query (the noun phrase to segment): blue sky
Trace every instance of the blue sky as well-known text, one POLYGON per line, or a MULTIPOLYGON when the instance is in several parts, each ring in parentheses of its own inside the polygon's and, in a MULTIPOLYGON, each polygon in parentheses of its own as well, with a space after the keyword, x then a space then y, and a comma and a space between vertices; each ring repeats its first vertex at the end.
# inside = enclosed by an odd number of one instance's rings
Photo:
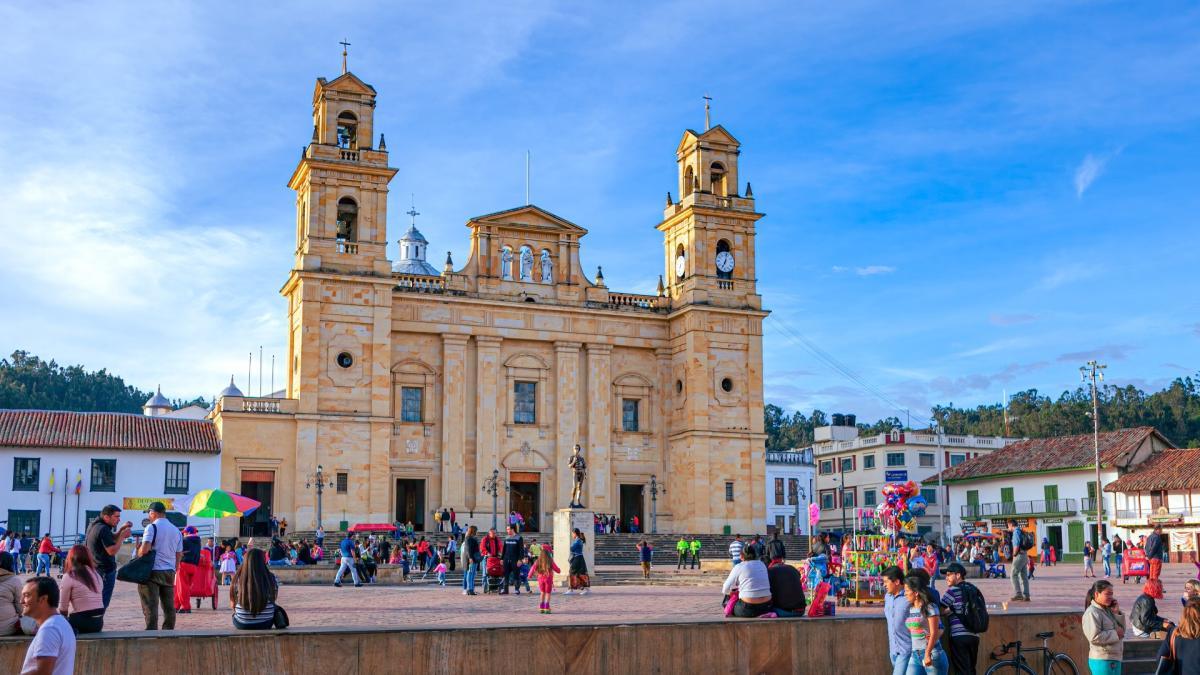
POLYGON ((0 110, 0 351, 22 348, 69 363, 108 368, 144 389, 161 383, 168 396, 213 395, 234 374, 244 381, 247 352, 283 355, 285 306, 278 293, 293 259, 293 198, 285 184, 310 133, 313 79, 339 74, 341 38, 349 38, 351 69, 380 92, 375 127, 386 134, 393 166, 390 240, 400 237, 412 192, 435 266, 447 250, 466 262, 466 219, 523 203, 525 149, 533 153, 532 201, 589 229, 581 256, 587 270, 602 264, 611 289, 652 293, 663 259, 657 223, 666 191, 675 189, 674 149, 684 128, 703 126, 702 94, 714 96, 713 117, 743 142, 740 170, 767 216, 758 227, 759 288, 773 317, 766 322, 766 398, 790 409, 854 412, 867 421, 907 407, 923 420, 931 403, 977 404, 1032 386, 1055 395, 1078 384, 1078 366, 1092 356, 1107 361, 1110 382, 1153 388, 1200 369, 1200 284, 1194 271, 1200 230, 1200 8, 1184 3, 966 3, 790 2, 676 3, 309 3, 278 11, 253 3, 164 3, 141 8, 76 3, 8 3, 0 7, 0 61, 5 62, 10 102, 0 110), (830 354, 896 405, 885 403, 801 348, 800 337, 830 354))

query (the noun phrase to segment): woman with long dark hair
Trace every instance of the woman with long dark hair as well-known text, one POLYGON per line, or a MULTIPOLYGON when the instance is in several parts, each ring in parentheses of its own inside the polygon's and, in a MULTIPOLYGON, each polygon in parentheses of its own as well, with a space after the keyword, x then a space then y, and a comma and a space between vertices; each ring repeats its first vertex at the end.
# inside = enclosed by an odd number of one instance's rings
POLYGON ((69 551, 64 564, 65 572, 60 585, 60 595, 59 610, 77 634, 86 633, 96 633, 102 630, 105 611, 102 594, 102 580, 95 567, 91 554, 85 545, 75 544, 69 551))
POLYGON ((236 572, 230 590, 230 603, 234 607, 233 624, 235 628, 246 630, 262 630, 271 629, 275 622, 278 582, 274 574, 270 571, 264 550, 251 548, 246 551, 244 563, 236 572))
POLYGON ((949 665, 948 658, 941 646, 940 641, 942 630, 939 607, 924 579, 924 574, 914 574, 904 577, 905 596, 910 605, 905 621, 912 643, 908 673, 923 672, 929 675, 946 675, 949 665))
POLYGON ((1117 601, 1113 594, 1113 586, 1111 582, 1102 579, 1096 581, 1089 589, 1086 597, 1082 623, 1083 633, 1089 644, 1089 655, 1088 664, 1092 675, 1098 675, 1119 672, 1123 661, 1123 644, 1126 628, 1126 617, 1121 612, 1117 601))
POLYGON ((577 527, 572 533, 573 537, 569 547, 569 590, 563 594, 570 594, 577 591, 582 595, 589 593, 590 581, 584 555, 586 539, 584 535, 577 527))

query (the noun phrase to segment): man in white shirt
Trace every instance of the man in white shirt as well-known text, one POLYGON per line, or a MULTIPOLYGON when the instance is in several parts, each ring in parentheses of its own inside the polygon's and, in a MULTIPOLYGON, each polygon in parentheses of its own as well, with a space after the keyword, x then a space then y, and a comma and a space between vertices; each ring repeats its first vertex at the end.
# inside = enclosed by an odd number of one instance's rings
POLYGON ((59 589, 55 580, 49 577, 36 577, 26 581, 21 593, 24 615, 33 619, 38 624, 38 629, 28 648, 21 670, 21 675, 73 675, 76 642, 74 632, 64 616, 57 611, 59 603, 59 589))
POLYGON ((138 586, 139 597, 146 623, 146 630, 158 630, 158 608, 161 603, 163 616, 162 630, 174 630, 176 615, 174 597, 176 570, 182 558, 182 535, 177 527, 166 518, 166 508, 162 502, 155 501, 151 503, 147 511, 151 522, 146 528, 138 552, 139 556, 154 551, 155 555, 153 570, 148 581, 138 586))

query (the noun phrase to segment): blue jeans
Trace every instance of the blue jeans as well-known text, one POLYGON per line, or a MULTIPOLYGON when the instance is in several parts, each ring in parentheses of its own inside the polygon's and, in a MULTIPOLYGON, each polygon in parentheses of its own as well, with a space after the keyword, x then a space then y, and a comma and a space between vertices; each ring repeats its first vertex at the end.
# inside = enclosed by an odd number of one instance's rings
POLYGON ((109 606, 115 585, 116 577, 116 570, 101 574, 102 580, 102 600, 105 610, 109 606))
POLYGON ((943 649, 939 645, 934 647, 932 654, 932 665, 927 667, 923 665, 924 655, 924 650, 915 650, 910 654, 907 671, 907 675, 947 675, 949 666, 948 659, 943 649))
POLYGON ((892 664, 892 675, 905 675, 907 674, 910 655, 909 653, 895 654, 888 655, 892 664))
POLYGON ((37 561, 36 566, 35 575, 49 575, 51 568, 51 558, 50 554, 46 554, 38 553, 36 559, 37 561))
POLYGON ((1111 574, 1111 569, 1110 556, 1103 556, 1103 564, 1105 577, 1109 577, 1111 574))
POLYGON ((474 591, 476 575, 479 567, 478 563, 471 561, 469 561, 465 570, 463 580, 463 589, 472 592, 474 591))

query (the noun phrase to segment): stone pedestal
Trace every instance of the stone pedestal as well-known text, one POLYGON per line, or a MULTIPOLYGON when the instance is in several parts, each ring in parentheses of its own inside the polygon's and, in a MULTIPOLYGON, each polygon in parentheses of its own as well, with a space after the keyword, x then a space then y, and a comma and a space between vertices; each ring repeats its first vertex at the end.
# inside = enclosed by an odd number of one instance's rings
POLYGON ((570 508, 565 508, 554 511, 553 542, 553 553, 555 562, 563 573, 555 575, 556 585, 568 586, 569 554, 573 530, 578 528, 585 536, 584 557, 589 575, 594 579, 596 572, 594 565, 595 542, 594 537, 594 513, 590 510, 570 508))

